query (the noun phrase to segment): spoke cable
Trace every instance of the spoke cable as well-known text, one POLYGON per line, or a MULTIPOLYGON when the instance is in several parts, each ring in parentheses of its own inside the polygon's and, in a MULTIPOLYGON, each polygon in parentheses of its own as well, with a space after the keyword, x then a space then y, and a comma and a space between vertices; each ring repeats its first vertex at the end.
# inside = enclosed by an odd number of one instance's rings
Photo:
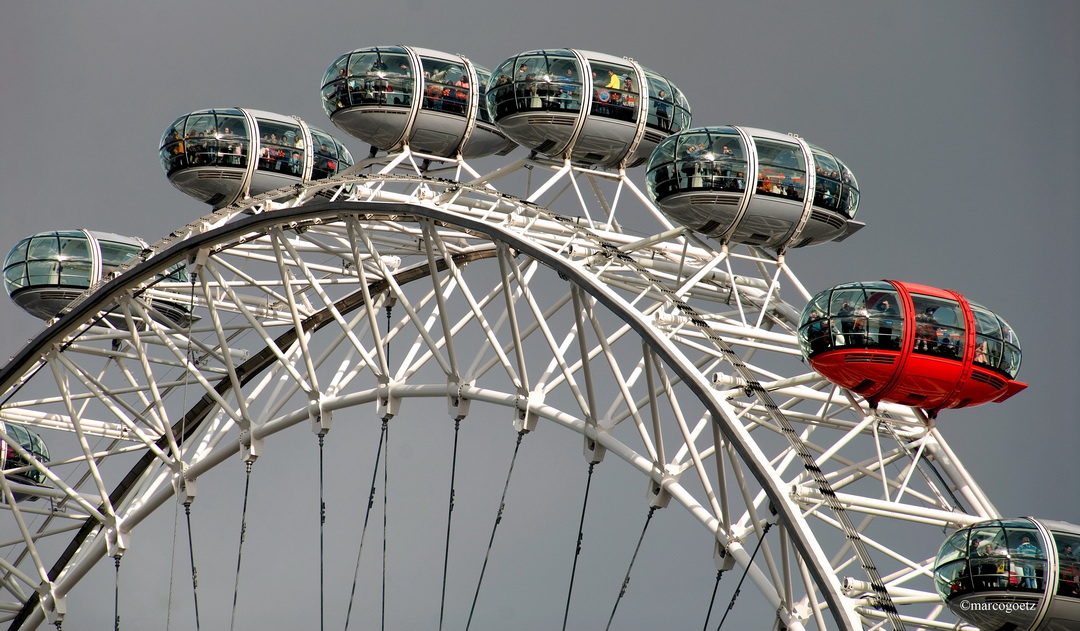
POLYGON ((198 602, 197 591, 198 584, 193 545, 193 540, 191 524, 191 500, 184 502, 187 525, 187 531, 189 547, 189 553, 194 602, 195 622, 196 630, 200 630, 200 622, 198 602))
POLYGON ((588 474, 581 513, 579 523, 574 559, 571 573, 562 626, 563 631, 566 629, 569 611, 572 596, 576 570, 582 547, 584 522, 594 468, 596 463, 590 461, 588 469, 588 474))
POLYGON ((512 458, 505 481, 499 506, 486 551, 474 594, 466 626, 466 631, 470 628, 472 619, 491 552, 496 532, 502 520, 505 507, 505 503, 509 485, 518 453, 525 431, 519 431, 516 440, 512 458))
POLYGON ((120 631, 119 599, 120 587, 120 575, 121 555, 117 554, 114 558, 115 566, 114 604, 114 631, 120 631))
POLYGON ((388 501, 389 435, 387 424, 386 439, 386 449, 383 454, 384 465, 383 470, 383 516, 382 551, 382 573, 381 606, 380 629, 385 631, 386 614, 387 572, 387 541, 388 527, 387 529, 388 501))
POLYGON ((245 540, 247 527, 246 518, 250 486, 252 463, 249 461, 245 463, 245 486, 244 490, 242 510, 235 579, 231 618, 230 629, 235 629, 237 607, 243 544, 245 540))
POLYGON ((319 459, 319 489, 320 511, 319 556, 320 575, 319 586, 320 621, 320 631, 325 630, 325 535, 326 509, 324 479, 324 453, 325 433, 318 433, 319 459))
MULTIPOLYGON (((194 552, 193 533, 191 518, 191 508, 192 500, 191 496, 187 496, 183 502, 185 513, 193 595, 193 602, 196 631, 200 629, 200 617, 197 591, 198 583, 194 552)), ((189 295, 188 316, 186 336, 186 355, 190 364, 195 366, 194 351, 192 341, 192 329, 194 321, 195 298, 195 290, 198 279, 198 272, 191 272, 190 277, 191 283, 189 295)), ((186 413, 181 419, 181 440, 178 446, 180 450, 179 457, 181 461, 180 476, 183 490, 187 493, 187 482, 184 478, 183 459, 183 443, 187 434, 186 426, 187 418, 186 413)), ((189 409, 187 404, 188 386, 191 371, 187 370, 184 374, 183 387, 183 409, 189 409)), ((170 571, 170 604, 172 599, 171 576, 170 571)), ((169 609, 169 618, 171 618, 171 603, 169 609)))
MULTIPOLYGON (((183 437, 177 446, 181 451, 176 455, 180 462, 177 501, 174 506, 173 555, 170 562, 169 595, 166 616, 166 629, 171 628, 171 622, 176 543, 178 527, 176 523, 178 515, 180 489, 186 490, 186 482, 183 471, 183 437)), ((190 562, 192 578, 195 624, 197 631, 200 627, 197 592, 197 575, 194 556, 191 522, 191 499, 189 495, 183 502, 185 511, 190 562)), ((192 332, 195 290, 198 277, 198 272, 192 272, 190 276, 191 284, 189 294, 188 317, 185 335, 185 356, 192 367, 196 365, 192 341, 192 332)), ((191 371, 185 369, 183 378, 182 399, 182 409, 189 409, 187 402, 188 388, 191 371)), ((187 414, 181 418, 181 426, 180 437, 187 436, 186 427, 187 414)))
POLYGON ((610 614, 605 630, 611 629, 611 625, 616 613, 618 606, 626 591, 630 580, 630 574, 647 530, 653 516, 658 507, 652 505, 649 509, 645 522, 621 585, 620 590, 615 603, 610 614))
POLYGON ((361 533, 359 547, 357 555, 351 592, 347 610, 344 629, 347 631, 356 592, 363 545, 376 493, 377 481, 384 440, 387 432, 388 419, 383 419, 375 459, 375 464, 370 487, 368 501, 361 533))
MULTIPOLYGON (((650 270, 630 255, 586 228, 575 225, 574 228, 598 245, 603 252, 614 260, 624 263, 665 293, 679 311, 721 351, 725 359, 746 382, 744 389, 747 396, 755 397, 766 413, 776 424, 802 462, 805 469, 823 496, 825 504, 831 509, 855 552, 875 594, 872 605, 884 613, 895 631, 905 631, 905 625, 859 531, 853 524, 844 505, 838 499, 830 481, 817 464, 809 447, 773 400, 767 389, 761 385, 755 374, 742 360, 733 349, 695 308, 685 302, 650 270)), ((553 214, 553 220, 569 223, 571 219, 553 214)))
POLYGON ((725 570, 719 569, 717 572, 713 590, 702 631, 707 631, 713 608, 719 585, 725 570))
MULTIPOLYGON (((385 631, 386 625, 387 566, 388 511, 388 480, 389 458, 389 435, 387 418, 383 418, 386 438, 385 443, 386 449, 383 454, 383 506, 382 523, 383 527, 382 538, 381 600, 380 607, 380 630, 385 631)), ((390 356, 390 342, 389 337, 392 321, 392 311, 396 300, 388 294, 389 299, 385 308, 387 322, 385 343, 386 347, 387 368, 389 372, 390 356)))
POLYGON ((441 599, 440 603, 439 626, 440 631, 443 627, 445 607, 447 579, 451 533, 452 517, 454 508, 456 471, 461 419, 455 419, 453 447, 447 520, 443 567, 441 599))
POLYGON ((717 631, 720 630, 728 615, 732 610, 735 604, 737 597, 740 595, 741 587, 753 564, 754 560, 764 541, 766 535, 772 527, 772 523, 766 523, 766 524, 751 556, 749 561, 746 565, 738 583, 737 584, 723 616, 717 627, 717 631))

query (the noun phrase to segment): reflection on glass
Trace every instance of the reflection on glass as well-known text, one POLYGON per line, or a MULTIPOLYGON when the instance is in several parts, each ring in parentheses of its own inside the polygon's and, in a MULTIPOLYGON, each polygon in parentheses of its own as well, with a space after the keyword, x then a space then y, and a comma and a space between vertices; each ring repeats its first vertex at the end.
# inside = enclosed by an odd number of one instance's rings
MULTIPOLYGON (((47 463, 49 459, 49 451, 43 440, 34 432, 20 425, 6 423, 1 426, 10 439, 36 460, 40 463, 47 463)), ((15 474, 8 474, 11 478, 28 483, 40 485, 45 484, 47 479, 45 474, 33 467, 28 459, 24 457, 11 445, 3 444, 5 451, 4 471, 9 471, 17 469, 25 469, 15 474)))
POLYGON ((257 120, 260 136, 258 169, 264 171, 273 171, 298 176, 302 175, 305 156, 303 133, 298 125, 260 119, 257 120))
POLYGON ((754 138, 758 156, 758 168, 756 190, 760 194, 800 201, 804 199, 805 189, 805 170, 802 160, 802 151, 797 144, 754 138))
POLYGON ((467 115, 469 98, 471 88, 467 71, 464 64, 445 60, 422 57, 424 80, 424 97, 422 103, 424 109, 435 110, 462 116, 467 115))
POLYGON ((247 167, 247 148, 249 136, 246 120, 240 110, 209 110, 190 114, 179 119, 168 128, 161 141, 160 158, 164 170, 168 175, 181 168, 201 166, 219 166, 243 168, 247 167))
POLYGON ((655 199, 659 200, 681 190, 703 189, 741 193, 745 190, 746 156, 740 137, 731 127, 703 129, 699 132, 689 132, 662 140, 650 160, 650 168, 646 175, 647 182, 655 199))
MULTIPOLYGON (((940 595, 946 599, 969 592, 994 591, 1035 592, 1044 591, 1047 570, 1046 555, 1040 533, 1028 520, 995 521, 960 530, 950 537, 942 547, 935 564, 935 584, 940 595)), ((1065 584, 1065 589, 1074 589, 1076 574, 1069 572, 1070 579, 1065 584)), ((1068 540, 1061 540, 1059 549, 1064 550, 1068 540)))
POLYGON ((1009 325, 995 314, 981 305, 970 303, 976 325, 976 346, 974 356, 975 364, 998 372, 1015 379, 1020 366, 1021 354, 1018 339, 1009 325))
POLYGON ((593 92, 591 113, 601 117, 627 121, 635 121, 639 98, 639 89, 636 83, 636 73, 630 66, 594 62, 590 63, 593 74, 593 92))
POLYGON ((963 314, 959 303, 955 301, 921 295, 913 293, 912 298, 914 306, 916 334, 914 350, 916 353, 932 355, 953 359, 963 358, 964 350, 963 344, 965 331, 963 314))
POLYGON ((329 117, 340 109, 362 105, 375 105, 407 108, 411 107, 414 82, 411 60, 405 50, 397 47, 357 51, 339 57, 328 69, 323 79, 322 97, 324 109, 329 117))
POLYGON ((314 158, 311 178, 315 180, 327 178, 339 172, 352 165, 352 158, 347 149, 331 136, 316 128, 312 128, 311 132, 314 148, 314 158))
POLYGON ((811 300, 803 312, 799 334, 801 343, 810 356, 823 351, 838 348, 872 348, 898 350, 903 334, 904 319, 901 313, 899 297, 892 286, 886 282, 844 284, 820 293, 811 300))

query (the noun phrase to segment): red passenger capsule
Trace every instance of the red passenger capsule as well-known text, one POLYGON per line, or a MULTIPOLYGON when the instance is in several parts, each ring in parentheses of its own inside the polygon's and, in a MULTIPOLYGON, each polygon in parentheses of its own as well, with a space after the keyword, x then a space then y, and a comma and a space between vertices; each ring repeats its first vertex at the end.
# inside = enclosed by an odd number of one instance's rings
POLYGON ((1015 380, 1022 359, 1019 342, 1011 327, 993 312, 967 300, 958 292, 896 281, 846 283, 817 294, 803 310, 798 334, 803 354, 815 370, 834 383, 862 395, 875 407, 880 400, 923 408, 933 415, 939 410, 1003 401, 1028 386, 1015 380))

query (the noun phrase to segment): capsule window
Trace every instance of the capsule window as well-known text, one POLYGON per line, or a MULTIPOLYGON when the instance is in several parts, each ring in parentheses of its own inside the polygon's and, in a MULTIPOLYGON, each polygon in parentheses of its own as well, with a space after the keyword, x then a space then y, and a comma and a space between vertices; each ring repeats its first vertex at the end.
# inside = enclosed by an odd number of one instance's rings
POLYGON ((311 132, 314 148, 314 158, 311 178, 315 180, 327 178, 352 165, 352 159, 347 149, 330 136, 320 130, 312 128, 311 132))
MULTIPOLYGON (((4 429, 9 437, 38 461, 47 461, 49 457, 49 452, 43 441, 34 433, 21 426, 12 424, 5 424, 4 429)), ((28 468, 24 471, 16 475, 33 484, 44 484, 47 479, 43 473, 31 467, 29 460, 23 457, 14 449, 5 444, 6 454, 4 470, 9 470, 23 468, 28 468)))
POLYGON ((477 67, 478 84, 476 88, 478 91, 477 97, 480 104, 478 111, 478 118, 481 122, 492 123, 491 117, 486 106, 487 100, 487 85, 492 73, 488 71, 477 67))
POLYGON ((659 76, 648 74, 647 77, 650 105, 646 121, 646 125, 666 132, 673 131, 673 114, 675 107, 673 92, 670 84, 659 76))
POLYGON ((957 301, 916 294, 912 294, 914 307, 916 334, 915 338, 914 352, 922 354, 933 355, 953 359, 962 359, 964 351, 965 324, 960 306, 957 301))
POLYGON ((138 253, 139 248, 133 245, 103 240, 99 240, 99 244, 101 252, 102 276, 109 274, 129 261, 138 253))
POLYGON ((833 157, 817 148, 813 148, 812 153, 815 165, 815 184, 814 205, 825 209, 840 212, 842 188, 843 189, 840 166, 833 157))
MULTIPOLYGON (((403 53, 375 51, 367 51, 353 54, 344 75, 338 82, 345 81, 347 98, 343 98, 340 89, 333 95, 343 104, 337 107, 368 105, 383 105, 408 108, 412 105, 413 81, 408 56, 403 53)), ((325 90, 324 99, 328 98, 325 90)))
POLYGON ((796 144, 755 138, 755 144, 758 155, 758 168, 756 189, 759 194, 799 201, 804 200, 805 188, 805 170, 800 147, 796 144))
POLYGON ((629 121, 635 121, 640 95, 640 88, 637 84, 636 72, 631 67, 595 62, 591 62, 593 77, 593 92, 591 113, 600 117, 629 121))
POLYGON ((295 176, 300 176, 303 172, 303 168, 305 157, 304 138, 300 126, 276 121, 259 120, 260 143, 258 169, 262 171, 278 172, 295 176))
POLYGON ((554 80, 554 72, 551 68, 551 60, 546 54, 518 56, 514 76, 514 92, 518 111, 555 109, 559 102, 559 89, 554 80))
POLYGON ((1058 582, 1057 591, 1058 595, 1080 598, 1080 537, 1074 534, 1057 531, 1052 531, 1058 562, 1058 582))
POLYGON ((860 196, 858 188, 858 184, 852 172, 842 162, 837 161, 840 168, 843 187, 841 197, 840 210, 850 218, 854 218, 857 212, 860 196))
POLYGON ((423 57, 424 91, 422 106, 425 109, 463 116, 467 115, 470 95, 472 88, 466 68, 463 64, 434 58, 423 57))

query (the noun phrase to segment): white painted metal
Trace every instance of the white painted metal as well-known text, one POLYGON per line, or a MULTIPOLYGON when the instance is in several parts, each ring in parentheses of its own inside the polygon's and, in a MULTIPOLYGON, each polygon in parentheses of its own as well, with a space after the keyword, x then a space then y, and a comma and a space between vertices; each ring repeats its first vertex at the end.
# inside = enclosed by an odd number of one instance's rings
POLYGON ((33 426, 48 441, 54 462, 33 463, 50 477, 37 502, 8 503, 11 520, 1 520, 0 618, 20 629, 79 615, 65 601, 93 567, 135 545, 167 545, 151 536, 133 537, 143 522, 224 462, 281 459, 268 445, 298 440, 291 429, 308 421, 323 432, 347 410, 394 421, 431 399, 445 399, 451 417, 482 416, 492 429, 542 431, 550 423, 580 433, 588 459, 605 460, 651 489, 659 506, 674 498, 703 527, 701 539, 745 567, 767 524, 775 524, 747 574, 761 595, 760 628, 959 628, 934 597, 929 572, 943 530, 997 514, 926 417, 910 409, 885 404, 873 415, 858 397, 833 387, 801 363, 794 332, 806 294, 786 260, 755 249, 722 249, 669 225, 626 176, 541 160, 523 160, 482 177, 465 164, 450 165, 448 173, 415 173, 417 154, 371 159, 344 176, 311 185, 289 203, 250 199, 201 218, 155 244, 146 258, 88 292, 24 348, 0 373, 0 420, 33 426), (170 284, 156 279, 161 270, 186 262, 190 281, 170 284), (161 302, 191 310, 191 321, 178 323, 154 312, 161 302), (551 175, 530 191, 533 177, 551 175))

